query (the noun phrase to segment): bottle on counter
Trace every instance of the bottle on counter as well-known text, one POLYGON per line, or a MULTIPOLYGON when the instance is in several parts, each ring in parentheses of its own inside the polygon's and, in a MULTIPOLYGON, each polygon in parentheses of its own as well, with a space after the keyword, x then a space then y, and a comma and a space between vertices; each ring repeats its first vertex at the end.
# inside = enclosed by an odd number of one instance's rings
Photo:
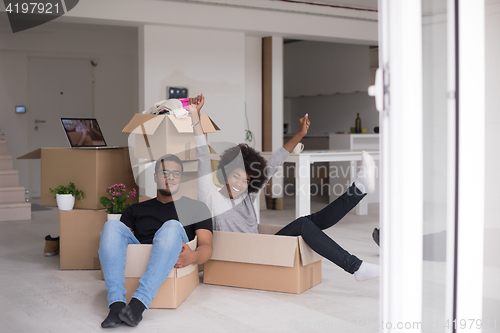
POLYGON ((359 113, 357 113, 357 117, 355 121, 355 133, 362 133, 361 122, 361 120, 359 116, 359 113))

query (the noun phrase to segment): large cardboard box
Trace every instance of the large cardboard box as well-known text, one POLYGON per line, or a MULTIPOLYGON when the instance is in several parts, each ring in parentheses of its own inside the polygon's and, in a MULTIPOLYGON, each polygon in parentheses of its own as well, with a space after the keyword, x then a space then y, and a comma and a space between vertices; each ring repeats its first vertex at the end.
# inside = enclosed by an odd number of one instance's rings
MULTIPOLYGON (((135 134, 134 145, 134 156, 137 158, 145 158, 153 161, 166 154, 175 154, 182 160, 196 160, 192 123, 191 117, 178 119, 173 115, 136 114, 125 127, 122 132, 135 134)), ((221 129, 212 121, 208 115, 202 113, 200 120, 204 133, 213 133, 221 129)))
MULTIPOLYGON (((102 209, 103 207, 99 202, 99 197, 107 195, 106 188, 117 183, 124 183, 128 192, 134 188, 138 189, 134 179, 129 157, 128 147, 123 148, 103 149, 46 148, 41 148, 20 157, 17 159, 41 159, 41 204, 47 206, 57 206, 55 195, 49 192, 49 188, 54 188, 60 185, 66 185, 70 182, 75 183, 76 188, 84 191, 84 201, 75 200, 75 208, 86 209, 102 209)), ((127 199, 127 203, 137 203, 137 197, 127 199)))
MULTIPOLYGON (((197 264, 192 264, 182 268, 173 268, 169 275, 160 287, 157 294, 153 300, 150 308, 177 308, 189 295, 196 287, 199 283, 198 268, 197 264)), ((128 303, 139 285, 139 280, 146 271, 152 249, 152 245, 144 244, 138 245, 128 245, 127 250, 126 266, 125 271, 125 288, 127 291, 126 298, 128 303)), ((193 251, 197 246, 197 237, 188 244, 193 251)))
POLYGON ((301 237, 279 236, 273 235, 283 226, 259 224, 259 234, 236 233, 215 231, 213 235, 213 253, 211 259, 204 264, 203 283, 254 289, 294 293, 298 294, 320 283, 322 279, 321 257, 308 246, 301 237))
POLYGON ((59 211, 60 245, 60 270, 93 270, 100 269, 100 264, 98 254, 100 234, 104 225, 107 220, 107 213, 103 210, 94 210, 75 209, 68 211, 59 211))

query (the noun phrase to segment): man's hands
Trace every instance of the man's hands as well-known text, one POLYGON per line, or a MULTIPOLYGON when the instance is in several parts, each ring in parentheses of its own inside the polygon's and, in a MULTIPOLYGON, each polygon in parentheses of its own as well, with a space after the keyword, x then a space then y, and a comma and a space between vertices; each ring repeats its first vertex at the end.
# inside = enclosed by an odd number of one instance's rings
POLYGON ((308 114, 306 113, 304 117, 299 119, 300 127, 299 133, 300 132, 302 136, 304 136, 306 135, 308 130, 310 126, 310 122, 308 118, 308 114))
POLYGON ((178 259, 177 262, 174 267, 177 268, 181 268, 189 265, 197 261, 197 253, 194 251, 190 249, 189 245, 188 245, 184 242, 182 242, 182 249, 178 259))
POLYGON ((203 95, 204 94, 201 94, 194 98, 189 98, 189 105, 191 105, 195 106, 196 109, 199 117, 201 109, 203 107, 205 99, 203 95))

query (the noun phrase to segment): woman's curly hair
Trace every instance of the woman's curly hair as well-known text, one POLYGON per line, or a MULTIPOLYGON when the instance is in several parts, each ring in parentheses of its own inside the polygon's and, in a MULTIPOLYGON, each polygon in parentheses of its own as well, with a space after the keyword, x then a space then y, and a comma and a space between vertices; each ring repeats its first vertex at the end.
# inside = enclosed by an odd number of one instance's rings
POLYGON ((265 159, 254 149, 245 144, 240 144, 236 146, 228 149, 222 153, 217 171, 217 179, 222 184, 226 184, 228 175, 237 168, 241 168, 245 170, 250 179, 248 189, 248 193, 254 193, 259 191, 263 186, 267 179, 265 171, 267 164, 265 159))

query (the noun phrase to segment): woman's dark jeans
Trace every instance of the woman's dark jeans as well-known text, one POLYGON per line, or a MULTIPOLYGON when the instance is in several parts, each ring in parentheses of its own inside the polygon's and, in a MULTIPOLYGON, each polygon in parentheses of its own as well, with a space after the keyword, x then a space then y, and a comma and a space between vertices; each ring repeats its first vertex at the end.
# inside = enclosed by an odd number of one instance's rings
POLYGON ((346 251, 322 231, 334 225, 338 222, 362 200, 366 194, 362 194, 353 183, 350 188, 341 196, 321 210, 310 215, 301 217, 290 223, 275 234, 277 235, 292 236, 301 236, 304 240, 314 251, 342 268, 346 271, 352 274, 359 269, 362 261, 355 256, 346 251))

